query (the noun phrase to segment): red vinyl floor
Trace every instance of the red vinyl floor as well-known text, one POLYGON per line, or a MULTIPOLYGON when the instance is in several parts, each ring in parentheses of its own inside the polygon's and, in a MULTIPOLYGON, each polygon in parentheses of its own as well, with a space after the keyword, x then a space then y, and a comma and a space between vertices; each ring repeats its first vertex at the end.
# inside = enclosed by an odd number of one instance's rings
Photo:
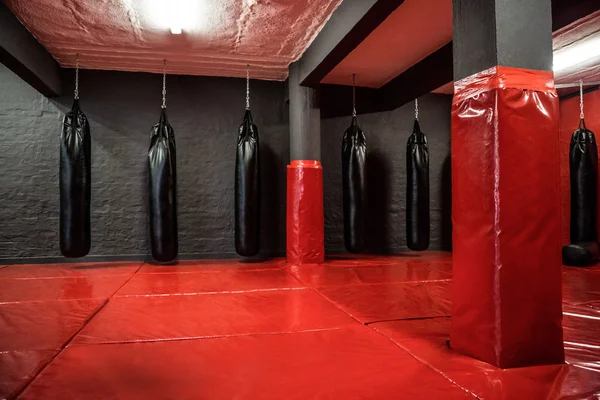
POLYGON ((183 261, 173 267, 130 262, 0 266, 0 398, 59 400, 78 399, 498 399, 600 399, 600 267, 584 269, 564 268, 564 333, 567 364, 502 370, 451 351, 445 343, 449 336, 452 274, 450 253, 429 252, 417 254, 382 257, 331 257, 324 266, 288 267, 282 259, 262 262, 222 261, 183 261))

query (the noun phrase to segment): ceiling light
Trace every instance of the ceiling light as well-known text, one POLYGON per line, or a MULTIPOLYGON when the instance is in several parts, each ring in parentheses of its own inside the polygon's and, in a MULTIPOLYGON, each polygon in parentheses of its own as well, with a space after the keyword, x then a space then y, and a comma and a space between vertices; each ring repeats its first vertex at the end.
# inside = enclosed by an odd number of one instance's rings
POLYGON ((560 49, 554 52, 553 65, 554 72, 557 72, 569 69, 592 60, 600 56, 600 32, 597 32, 560 49))
POLYGON ((206 1, 200 0, 144 0, 144 14, 148 16, 152 25, 159 29, 168 29, 173 34, 180 34, 184 31, 202 31, 205 27, 206 1))

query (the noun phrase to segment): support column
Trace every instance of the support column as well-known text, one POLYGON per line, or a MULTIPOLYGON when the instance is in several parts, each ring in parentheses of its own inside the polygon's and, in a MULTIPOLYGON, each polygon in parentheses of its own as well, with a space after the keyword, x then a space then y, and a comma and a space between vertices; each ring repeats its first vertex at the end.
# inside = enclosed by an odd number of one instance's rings
POLYGON ((290 65, 289 70, 289 95, 290 129, 290 156, 291 160, 321 160, 320 119, 319 99, 317 90, 300 85, 301 72, 299 62, 295 62, 290 65))
POLYGON ((290 150, 291 162, 287 169, 287 191, 286 250, 288 263, 293 265, 308 264, 318 264, 324 262, 324 220, 323 197, 323 180, 322 167, 320 161, 320 112, 318 104, 318 94, 316 90, 311 88, 300 86, 300 66, 297 62, 290 65, 289 78, 290 141, 290 150))
POLYGON ((451 341, 452 348, 501 368, 507 368, 564 362, 562 335, 562 278, 560 224, 558 100, 552 73, 552 39, 551 0, 453 0, 453 49, 455 92, 452 109, 452 193, 454 278, 451 341))

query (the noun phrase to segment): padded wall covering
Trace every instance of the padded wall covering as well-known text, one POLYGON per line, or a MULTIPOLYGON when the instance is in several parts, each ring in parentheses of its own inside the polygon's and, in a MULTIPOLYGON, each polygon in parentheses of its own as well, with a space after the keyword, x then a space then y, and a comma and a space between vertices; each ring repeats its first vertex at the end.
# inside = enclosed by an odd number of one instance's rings
MULTIPOLYGON (((579 123, 579 96, 560 101, 560 156, 561 178, 561 210, 562 224, 561 228, 563 244, 569 244, 570 220, 570 192, 569 169, 569 147, 572 133, 577 127, 579 123)), ((584 94, 585 120, 587 128, 594 132, 600 132, 600 90, 584 94)), ((600 228, 600 201, 599 204, 599 219, 598 223, 600 228)))
MULTIPOLYGON (((161 76, 139 73, 84 71, 80 75, 81 104, 90 122, 92 132, 92 202, 91 207, 92 247, 89 255, 149 255, 146 173, 149 129, 157 120, 160 104, 161 76)), ((168 76, 168 103, 169 117, 177 136, 178 221, 180 258, 190 253, 205 256, 234 254, 234 186, 235 154, 239 117, 239 112, 245 101, 245 83, 243 79, 168 76)), ((0 176, 0 198, 4 199, 0 212, 0 256, 12 258, 25 257, 59 257, 58 234, 58 156, 59 134, 64 113, 71 108, 73 70, 66 71, 64 92, 65 97, 50 101, 42 96, 11 72, 0 66, 0 127, 4 137, 0 144, 0 169, 6 172, 0 176)), ((252 81, 253 118, 261 130, 262 193, 261 248, 267 254, 285 252, 285 220, 286 168, 289 158, 288 112, 284 105, 284 83, 252 81)))
POLYGON ((452 160, 453 278, 452 317, 450 339, 453 349, 501 368, 513 368, 533 365, 562 363, 564 359, 562 335, 560 231, 559 165, 555 162, 559 156, 558 140, 554 136, 558 130, 558 97, 554 88, 553 74, 549 71, 537 71, 499 66, 480 72, 457 82, 452 108, 452 160))

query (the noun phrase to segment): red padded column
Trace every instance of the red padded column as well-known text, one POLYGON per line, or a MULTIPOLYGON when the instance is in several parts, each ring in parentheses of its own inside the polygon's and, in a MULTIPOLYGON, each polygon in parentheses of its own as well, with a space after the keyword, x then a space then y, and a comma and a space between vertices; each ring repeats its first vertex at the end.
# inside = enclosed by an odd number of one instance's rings
POLYGON ((451 345, 454 349, 502 368, 564 362, 562 337, 561 252, 559 173, 559 141, 558 100, 551 72, 502 67, 495 67, 455 83, 455 93, 452 109, 452 170, 453 266, 454 270, 451 345))
POLYGON ((287 217, 286 224, 287 242, 286 246, 288 263, 294 265, 324 263, 324 219, 323 196, 323 178, 321 162, 312 160, 294 160, 287 167, 287 217))

